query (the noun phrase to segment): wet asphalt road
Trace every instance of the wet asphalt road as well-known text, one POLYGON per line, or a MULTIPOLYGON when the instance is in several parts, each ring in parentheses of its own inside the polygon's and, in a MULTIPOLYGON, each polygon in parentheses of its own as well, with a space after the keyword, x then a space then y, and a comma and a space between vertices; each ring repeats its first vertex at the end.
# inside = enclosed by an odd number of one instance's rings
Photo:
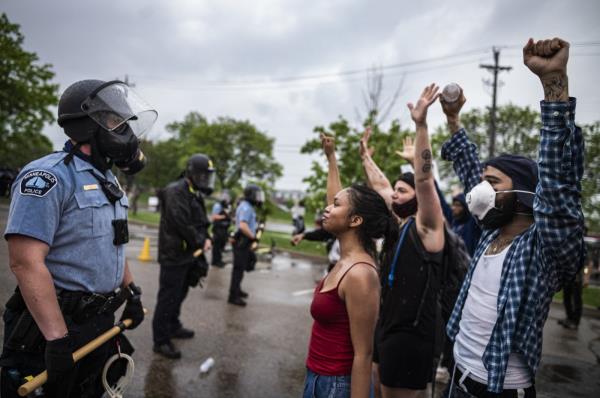
MULTIPOLYGON (((143 262, 137 260, 146 236, 151 239, 151 256, 156 259, 156 229, 130 225, 132 239, 126 252, 136 281, 143 289, 143 301, 149 312, 146 321, 135 330, 126 333, 135 347, 135 376, 126 393, 128 397, 301 397, 305 369, 304 365, 311 325, 309 307, 315 282, 322 275, 323 265, 302 259, 293 259, 285 255, 276 255, 272 260, 263 257, 254 272, 246 274, 242 287, 250 293, 247 308, 240 308, 226 303, 231 270, 230 265, 223 270, 212 266, 203 288, 192 289, 182 307, 182 320, 185 326, 197 331, 194 339, 175 342, 184 354, 181 360, 164 359, 152 352, 151 318, 154 309, 158 284, 158 265, 155 261, 143 262), (215 358, 215 365, 208 374, 199 375, 199 365, 209 357, 215 358)), ((555 322, 564 316, 561 306, 553 305, 545 330, 543 356, 536 382, 539 397, 600 397, 600 325, 600 314, 588 310, 578 331, 566 331, 555 322)), ((3 238, 0 243, 0 303, 4 303, 15 285, 15 280, 8 268, 6 244, 3 238)), ((0 206, 0 230, 4 230, 7 213, 5 206, 0 206)), ((230 261, 229 252, 224 258, 230 261)))

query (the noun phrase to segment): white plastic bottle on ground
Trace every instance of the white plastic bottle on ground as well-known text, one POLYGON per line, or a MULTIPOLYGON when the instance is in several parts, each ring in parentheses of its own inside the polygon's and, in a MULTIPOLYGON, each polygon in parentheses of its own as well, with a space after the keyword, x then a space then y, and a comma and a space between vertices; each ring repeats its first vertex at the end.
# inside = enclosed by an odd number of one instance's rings
POLYGON ((212 367, 214 366, 215 362, 213 358, 211 357, 209 357, 200 365, 199 370, 200 374, 204 374, 209 372, 212 367))

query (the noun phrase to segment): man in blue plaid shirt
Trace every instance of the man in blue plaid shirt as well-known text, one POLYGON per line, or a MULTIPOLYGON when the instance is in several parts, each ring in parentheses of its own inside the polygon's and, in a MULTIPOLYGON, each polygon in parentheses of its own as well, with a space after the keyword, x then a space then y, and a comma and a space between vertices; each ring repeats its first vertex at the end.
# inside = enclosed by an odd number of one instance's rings
POLYGON ((455 342, 454 353, 456 363, 449 392, 450 397, 535 397, 535 374, 541 358, 543 328, 554 293, 582 267, 584 251, 583 234, 584 221, 581 206, 581 183, 584 148, 581 130, 574 125, 575 99, 569 98, 566 68, 570 44, 560 39, 536 41, 530 39, 523 49, 525 65, 540 78, 546 96, 541 103, 542 128, 538 162, 517 155, 502 155, 483 164, 479 161, 476 147, 459 124, 459 112, 465 101, 464 95, 454 102, 440 101, 454 136, 442 147, 442 157, 453 162, 454 168, 469 194, 467 200, 471 213, 478 218, 484 230, 447 326, 447 335, 455 342))

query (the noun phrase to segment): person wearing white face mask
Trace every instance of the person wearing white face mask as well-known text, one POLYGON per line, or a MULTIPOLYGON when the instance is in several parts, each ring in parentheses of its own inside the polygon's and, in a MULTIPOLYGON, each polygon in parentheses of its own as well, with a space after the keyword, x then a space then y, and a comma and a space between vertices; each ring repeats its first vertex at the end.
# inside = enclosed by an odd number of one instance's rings
POLYGON ((523 50, 525 65, 540 78, 546 96, 541 103, 542 124, 540 149, 537 164, 530 159, 516 155, 501 155, 482 164, 479 160, 476 147, 459 124, 459 112, 466 100, 463 94, 454 102, 440 101, 453 136, 442 148, 442 158, 451 161, 465 188, 469 210, 479 221, 484 230, 446 329, 449 338, 455 341, 454 354, 456 362, 448 393, 452 397, 535 397, 534 375, 540 363, 543 328, 554 292, 574 276, 583 263, 584 252, 583 233, 584 223, 581 208, 581 180, 583 172, 583 140, 581 130, 574 125, 575 98, 569 98, 566 69, 569 46, 564 40, 556 39, 535 42, 530 38, 523 50))

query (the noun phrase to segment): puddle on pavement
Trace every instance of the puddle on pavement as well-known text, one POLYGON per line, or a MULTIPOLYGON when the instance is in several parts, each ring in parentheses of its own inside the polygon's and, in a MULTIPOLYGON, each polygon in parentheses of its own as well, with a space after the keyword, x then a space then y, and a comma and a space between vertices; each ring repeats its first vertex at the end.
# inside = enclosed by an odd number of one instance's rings
POLYGON ((576 383, 583 381, 582 376, 579 370, 571 366, 563 364, 549 364, 544 366, 544 369, 546 373, 546 377, 553 383, 576 383))

